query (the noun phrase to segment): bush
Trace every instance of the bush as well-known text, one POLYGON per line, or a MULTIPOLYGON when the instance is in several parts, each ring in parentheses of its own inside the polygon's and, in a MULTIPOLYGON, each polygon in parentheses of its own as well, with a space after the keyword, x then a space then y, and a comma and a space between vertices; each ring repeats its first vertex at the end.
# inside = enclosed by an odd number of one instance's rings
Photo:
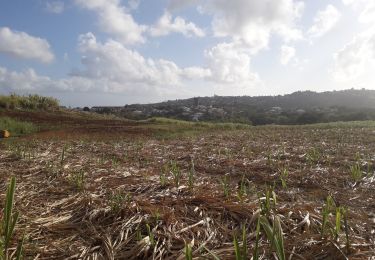
POLYGON ((59 102, 57 99, 50 97, 45 97, 37 95, 19 96, 21 95, 12 94, 8 96, 0 95, 0 108, 7 109, 14 109, 37 110, 55 110, 59 108, 59 102))

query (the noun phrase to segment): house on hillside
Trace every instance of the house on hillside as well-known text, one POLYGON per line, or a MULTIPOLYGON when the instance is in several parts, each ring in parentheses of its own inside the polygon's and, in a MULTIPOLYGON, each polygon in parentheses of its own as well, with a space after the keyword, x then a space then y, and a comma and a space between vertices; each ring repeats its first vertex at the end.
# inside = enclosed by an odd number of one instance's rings
POLYGON ((91 111, 99 113, 117 113, 121 112, 124 108, 125 107, 119 106, 95 106, 91 108, 91 111))
POLYGON ((279 114, 283 112, 281 111, 283 111, 281 107, 272 107, 268 112, 272 114, 279 114))
POLYGON ((303 109, 297 109, 296 112, 298 114, 303 114, 307 112, 303 109))

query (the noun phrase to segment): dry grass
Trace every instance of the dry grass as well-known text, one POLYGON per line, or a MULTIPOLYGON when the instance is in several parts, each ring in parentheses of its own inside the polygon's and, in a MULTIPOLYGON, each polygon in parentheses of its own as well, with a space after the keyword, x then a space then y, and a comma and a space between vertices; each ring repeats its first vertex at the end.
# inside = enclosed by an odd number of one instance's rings
MULTIPOLYGON (((20 219, 16 229, 17 236, 26 235, 24 252, 27 259, 185 259, 185 245, 191 245, 193 259, 214 259, 213 254, 222 259, 234 259, 233 234, 241 235, 242 227, 246 225, 246 241, 249 254, 253 253, 256 237, 257 219, 260 213, 259 200, 264 200, 265 190, 272 186, 277 196, 277 203, 269 209, 269 221, 276 215, 284 234, 285 255, 287 259, 373 259, 375 255, 375 194, 374 157, 375 143, 374 126, 344 127, 339 125, 330 127, 255 127, 243 130, 222 130, 211 133, 206 130, 188 137, 173 138, 121 136, 117 134, 115 140, 111 138, 98 140, 88 138, 54 139, 38 136, 32 139, 19 139, 12 143, 2 143, 0 151, 0 173, 0 201, 3 201, 7 181, 10 175, 17 176, 16 207, 20 212, 20 219), (330 194, 336 205, 347 209, 347 231, 351 246, 347 248, 344 220, 337 239, 329 232, 335 230, 335 214, 329 214, 326 234, 322 236, 323 209, 330 194), (171 172, 166 173, 164 183, 160 183, 160 173, 171 161, 176 163, 181 175, 178 188, 171 172), (359 164, 363 173, 361 180, 352 180, 350 166, 359 164), (222 181, 223 176, 227 176, 229 195, 224 195, 222 181), (279 169, 288 169, 288 174, 282 177, 287 185, 282 185, 279 169), (237 194, 242 181, 246 181, 246 193, 237 194), (191 175, 192 160, 194 164, 193 189, 191 175)), ((261 231, 259 243, 259 256, 264 259, 274 259, 274 253, 265 233, 261 231)))

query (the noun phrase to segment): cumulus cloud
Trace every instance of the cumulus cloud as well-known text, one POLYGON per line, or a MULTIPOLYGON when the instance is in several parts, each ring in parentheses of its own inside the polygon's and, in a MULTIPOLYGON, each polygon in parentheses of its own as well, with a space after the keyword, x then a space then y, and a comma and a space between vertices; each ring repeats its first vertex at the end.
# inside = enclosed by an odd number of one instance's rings
POLYGON ((60 1, 47 1, 45 5, 45 10, 48 12, 52 13, 59 14, 63 12, 65 8, 64 2, 60 1))
POLYGON ((43 78, 36 75, 35 71, 32 69, 28 69, 22 72, 15 72, 9 71, 5 68, 4 67, 0 67, 0 85, 3 90, 5 89, 9 91, 20 90, 35 90, 36 87, 40 88, 41 86, 39 83, 43 81, 48 81, 49 79, 47 77, 43 78), (34 85, 37 81, 38 85, 34 85))
POLYGON ((174 62, 162 59, 157 60, 144 58, 141 54, 133 50, 128 49, 118 42, 111 40, 104 43, 98 42, 93 34, 89 33, 80 36, 79 43, 79 50, 83 55, 82 62, 84 69, 80 71, 76 71, 73 75, 93 79, 104 79, 121 84, 123 88, 130 87, 135 87, 145 85, 159 87, 171 87, 182 86, 185 81, 204 80, 222 84, 245 85, 253 85, 253 83, 259 81, 258 75, 251 72, 251 66, 249 54, 234 43, 222 43, 215 46, 205 52, 206 66, 202 67, 197 66, 191 67, 181 68, 174 62))
POLYGON ((79 51, 83 54, 82 63, 86 69, 75 72, 75 75, 81 76, 93 79, 103 78, 123 84, 124 87, 129 86, 143 85, 158 86, 176 86, 181 84, 181 77, 190 78, 194 76, 203 76, 209 74, 205 69, 196 67, 183 69, 179 68, 174 62, 162 59, 156 60, 144 58, 141 54, 133 50, 128 49, 118 42, 113 40, 109 40, 104 43, 98 42, 92 32, 79 37, 79 51))
POLYGON ((29 93, 32 92, 55 91, 79 91, 83 89, 87 86, 87 83, 83 84, 84 79, 80 79, 75 77, 70 77, 66 79, 56 80, 51 79, 50 77, 38 75, 31 67, 21 72, 11 71, 5 68, 0 66, 0 87, 2 91, 9 92, 25 92, 29 93))
POLYGON ((375 20, 375 2, 371 0, 342 0, 343 4, 352 8, 354 11, 359 13, 358 17, 358 21, 361 23, 367 23, 369 24, 374 22, 375 20))
POLYGON ((167 35, 171 33, 180 33, 187 37, 198 36, 196 37, 201 37, 205 36, 205 35, 204 31, 191 22, 187 22, 182 18, 178 16, 173 19, 172 20, 172 15, 167 11, 165 11, 163 15, 160 18, 155 25, 150 28, 149 31, 152 36, 163 36, 167 35))
POLYGON ((269 42, 272 34, 277 34, 285 41, 299 40, 303 38, 302 33, 295 23, 301 16, 304 6, 303 2, 291 0, 271 0, 267 1, 249 0, 235 0, 231 1, 223 0, 207 0, 204 8, 205 12, 212 14, 213 18, 212 24, 214 35, 218 37, 230 37, 236 41, 241 41, 252 49, 253 53, 268 47, 269 42))
POLYGON ((289 64, 289 63, 295 56, 296 52, 295 48, 290 46, 284 45, 282 46, 281 47, 281 53, 280 60, 281 64, 285 66, 285 65, 289 64))
POLYGON ((117 40, 124 44, 134 44, 146 42, 143 34, 146 30, 147 27, 139 24, 135 22, 132 16, 126 8, 122 6, 120 0, 75 0, 76 4, 83 8, 97 12, 100 29, 106 33, 110 34, 112 36, 117 40))
POLYGON ((369 1, 366 5, 364 9, 360 15, 359 17, 359 21, 362 23, 371 23, 375 22, 375 2, 373 1, 369 1))
POLYGON ((211 76, 209 79, 218 83, 245 85, 249 86, 254 83, 259 81, 258 75, 251 72, 251 59, 249 54, 247 50, 243 48, 235 42, 228 43, 221 43, 208 50, 206 50, 205 55, 207 62, 208 66, 211 71, 211 76))
POLYGON ((39 61, 43 63, 51 63, 54 59, 54 55, 51 50, 50 46, 47 40, 40 38, 32 36, 24 32, 14 31, 9 28, 5 27, 0 27, 0 53, 8 54, 14 56, 18 58, 27 59, 31 59, 39 61))
POLYGON ((308 30, 308 34, 312 37, 321 37, 331 30, 332 30, 339 20, 341 16, 341 14, 333 5, 329 5, 323 10, 319 10, 314 19, 314 23, 312 27, 308 30))
POLYGON ((38 93, 53 92, 87 92, 98 93, 109 92, 110 87, 115 88, 116 84, 115 82, 111 82, 105 79, 101 79, 91 80, 93 79, 73 75, 62 79, 53 79, 49 77, 36 74, 35 69, 29 68, 19 72, 15 71, 11 71, 5 68, 0 66, 0 88, 2 92, 38 93))
POLYGON ((334 68, 333 75, 336 80, 341 81, 354 80, 375 69, 375 27, 364 32, 359 34, 334 55, 335 64, 334 68))
MULTIPOLYGON (((206 66, 179 67, 176 63, 168 60, 146 58, 136 51, 129 49, 119 42, 112 40, 101 42, 90 32, 79 37, 78 49, 82 56, 82 67, 73 71, 66 78, 56 79, 38 75, 32 68, 19 72, 9 71, 4 68, 0 68, 0 86, 2 90, 15 91, 31 91, 35 92, 50 91, 68 91, 98 93, 120 93, 135 96, 141 96, 145 99, 158 97, 163 98, 180 96, 184 93, 189 93, 192 82, 205 84, 206 88, 211 90, 215 89, 216 93, 244 94, 252 87, 259 82, 258 76, 251 72, 250 56, 244 50, 236 48, 233 43, 222 43, 205 52, 206 66)), ((191 93, 184 96, 193 95, 191 93)))

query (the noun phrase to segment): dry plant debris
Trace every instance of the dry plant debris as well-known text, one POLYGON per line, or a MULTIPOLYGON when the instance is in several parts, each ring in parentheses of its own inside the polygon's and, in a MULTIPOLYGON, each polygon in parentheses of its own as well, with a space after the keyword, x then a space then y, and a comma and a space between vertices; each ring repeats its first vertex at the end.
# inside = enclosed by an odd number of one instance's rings
MULTIPOLYGON (((250 259, 256 243, 257 218, 262 214, 271 221, 275 216, 280 222, 287 259, 375 259, 375 128, 371 126, 352 126, 348 124, 335 126, 278 127, 274 126, 256 127, 246 130, 223 130, 211 132, 205 131, 177 138, 137 135, 137 128, 127 127, 134 130, 130 136, 125 132, 109 130, 106 136, 99 139, 79 129, 74 136, 47 133, 0 142, 0 201, 4 201, 6 185, 11 175, 17 177, 16 206, 21 215, 16 228, 17 237, 25 234, 24 250, 26 259, 185 259, 185 246, 190 245, 194 259, 235 259, 233 240, 234 235, 240 238, 244 229, 250 259)), ((265 233, 261 230, 259 240, 259 259, 275 259, 276 253, 265 233)))

